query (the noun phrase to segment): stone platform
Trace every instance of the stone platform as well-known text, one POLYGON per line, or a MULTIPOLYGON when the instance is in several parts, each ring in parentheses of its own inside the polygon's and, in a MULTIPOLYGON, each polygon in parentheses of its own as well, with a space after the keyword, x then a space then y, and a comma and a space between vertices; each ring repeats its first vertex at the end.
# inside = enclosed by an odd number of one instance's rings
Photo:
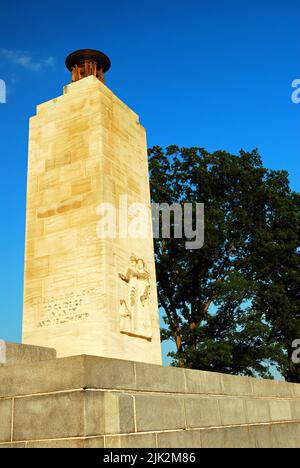
POLYGON ((55 351, 46 349, 1 343, 1 349, 6 348, 6 361, 2 359, 0 370, 0 448, 173 448, 250 447, 255 448, 300 447, 300 385, 260 380, 196 371, 168 368, 146 364, 88 356, 55 359, 55 351))

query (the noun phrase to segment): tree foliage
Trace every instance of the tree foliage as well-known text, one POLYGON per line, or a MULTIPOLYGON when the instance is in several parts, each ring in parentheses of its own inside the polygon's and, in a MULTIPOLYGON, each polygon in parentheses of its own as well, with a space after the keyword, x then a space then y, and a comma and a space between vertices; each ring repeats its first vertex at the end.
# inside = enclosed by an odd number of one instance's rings
POLYGON ((198 250, 186 250, 185 239, 155 239, 157 267, 159 302, 165 313, 165 328, 162 333, 164 340, 173 339, 177 351, 171 354, 174 365, 196 369, 243 375, 272 378, 272 365, 289 381, 300 382, 300 367, 292 363, 293 341, 300 338, 300 271, 299 267, 300 209, 300 195, 290 189, 287 172, 269 170, 264 167, 257 151, 249 152, 241 151, 238 156, 221 151, 211 154, 201 148, 182 148, 171 146, 166 149, 155 147, 149 150, 152 199, 155 203, 205 203, 205 240, 203 248, 198 250))

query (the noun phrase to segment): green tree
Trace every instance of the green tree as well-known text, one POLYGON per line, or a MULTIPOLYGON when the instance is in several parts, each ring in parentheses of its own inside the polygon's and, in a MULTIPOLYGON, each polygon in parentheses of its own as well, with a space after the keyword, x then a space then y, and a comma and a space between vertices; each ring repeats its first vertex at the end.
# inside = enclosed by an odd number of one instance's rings
POLYGON ((155 147, 149 150, 152 199, 154 203, 205 203, 205 242, 203 248, 198 250, 186 250, 185 239, 155 239, 155 247, 157 266, 159 302, 165 313, 165 328, 162 332, 163 340, 173 339, 178 351, 170 354, 176 366, 242 375, 272 378, 271 366, 275 366, 288 381, 300 382, 300 367, 292 363, 293 341, 300 338, 300 271, 299 267, 300 209, 300 195, 290 189, 287 171, 271 171, 264 168, 257 150, 250 153, 241 151, 239 155, 232 155, 220 150, 212 154, 201 148, 182 148, 171 146, 166 149, 155 147))

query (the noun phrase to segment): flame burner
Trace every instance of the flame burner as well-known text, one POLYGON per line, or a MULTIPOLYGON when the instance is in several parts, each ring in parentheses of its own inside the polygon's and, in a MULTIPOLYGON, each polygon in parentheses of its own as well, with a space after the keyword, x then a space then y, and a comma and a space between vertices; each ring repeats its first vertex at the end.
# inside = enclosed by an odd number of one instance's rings
POLYGON ((109 70, 111 66, 111 62, 108 56, 101 52, 96 50, 88 49, 84 49, 73 52, 69 55, 66 60, 66 66, 72 75, 72 82, 75 82, 92 75, 94 76, 102 82, 105 83, 105 73, 109 70))

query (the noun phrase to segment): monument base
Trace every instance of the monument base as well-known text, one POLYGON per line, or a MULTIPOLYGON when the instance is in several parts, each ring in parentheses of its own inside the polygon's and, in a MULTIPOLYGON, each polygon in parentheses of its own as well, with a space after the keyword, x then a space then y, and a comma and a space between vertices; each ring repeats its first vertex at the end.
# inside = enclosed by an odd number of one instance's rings
POLYGON ((54 350, 30 347, 30 351, 22 344, 16 353, 16 345, 6 345, 6 349, 14 349, 10 359, 2 361, 0 368, 0 448, 206 448, 287 448, 300 446, 300 385, 173 368, 165 368, 153 365, 88 356, 55 359, 54 350))

